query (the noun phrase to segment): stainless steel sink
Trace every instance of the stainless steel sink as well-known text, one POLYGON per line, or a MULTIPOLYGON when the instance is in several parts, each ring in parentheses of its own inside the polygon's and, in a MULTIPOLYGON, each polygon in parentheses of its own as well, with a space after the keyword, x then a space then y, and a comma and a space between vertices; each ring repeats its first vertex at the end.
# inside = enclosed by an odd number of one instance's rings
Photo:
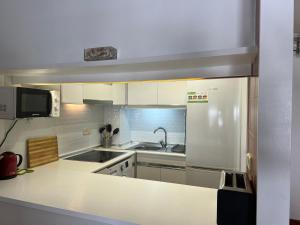
POLYGON ((161 144, 157 143, 143 142, 129 148, 131 150, 149 151, 169 152, 180 153, 185 153, 185 145, 167 145, 166 149, 165 147, 164 149, 161 144))
POLYGON ((185 145, 180 145, 179 144, 172 146, 171 151, 171 152, 178 153, 185 153, 185 145))
POLYGON ((160 151, 164 150, 160 144, 152 143, 141 143, 137 145, 132 147, 132 148, 129 149, 141 150, 145 150, 156 151, 162 150, 160 151))

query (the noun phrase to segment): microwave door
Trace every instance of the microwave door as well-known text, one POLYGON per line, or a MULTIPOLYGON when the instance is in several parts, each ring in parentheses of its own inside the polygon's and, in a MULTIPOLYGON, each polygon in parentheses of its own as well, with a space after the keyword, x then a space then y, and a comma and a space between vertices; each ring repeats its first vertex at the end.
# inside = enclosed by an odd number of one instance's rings
POLYGON ((47 117, 50 115, 51 111, 52 101, 50 92, 46 90, 35 89, 25 88, 17 88, 17 111, 16 109, 17 118, 38 117, 47 117))

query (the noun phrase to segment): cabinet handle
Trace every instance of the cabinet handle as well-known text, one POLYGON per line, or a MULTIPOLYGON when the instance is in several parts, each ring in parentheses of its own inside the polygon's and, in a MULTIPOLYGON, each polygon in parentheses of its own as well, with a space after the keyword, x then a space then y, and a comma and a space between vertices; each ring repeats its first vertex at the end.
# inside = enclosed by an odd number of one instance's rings
POLYGON ((183 166, 179 166, 167 165, 156 163, 141 162, 137 162, 137 166, 143 166, 157 168, 163 168, 167 169, 180 170, 185 170, 185 167, 183 166))

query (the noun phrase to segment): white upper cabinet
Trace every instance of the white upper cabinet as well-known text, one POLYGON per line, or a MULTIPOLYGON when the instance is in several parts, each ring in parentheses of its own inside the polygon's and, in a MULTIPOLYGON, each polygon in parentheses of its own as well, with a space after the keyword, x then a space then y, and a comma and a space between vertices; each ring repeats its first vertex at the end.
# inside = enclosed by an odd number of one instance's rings
POLYGON ((104 101, 113 101, 113 105, 123 105, 127 104, 127 93, 126 95, 127 85, 125 84, 89 84, 75 85, 62 85, 61 87, 62 103, 79 104, 83 104, 83 100, 104 101))
POLYGON ((84 84, 83 87, 83 98, 89 100, 109 101, 111 101, 113 100, 112 95, 112 85, 108 84, 84 84))
POLYGON ((69 84, 61 86, 62 92, 62 103, 82 104, 83 100, 104 101, 112 101, 114 105, 150 105, 154 106, 157 105, 164 105, 177 106, 186 105, 186 81, 171 81, 169 82, 135 82, 127 84, 120 83, 110 84, 91 84, 73 85, 69 84))
POLYGON ((154 82, 136 82, 132 83, 128 83, 128 105, 157 105, 157 95, 158 83, 154 82))
POLYGON ((128 105, 175 105, 173 106, 180 105, 186 105, 186 81, 171 81, 169 82, 137 82, 128 84, 128 105))
POLYGON ((186 88, 187 82, 185 81, 173 81, 169 82, 159 82, 158 85, 158 105, 186 105, 186 88))
POLYGON ((112 84, 112 96, 113 104, 116 105, 126 105, 127 103, 127 84, 123 84, 115 83, 117 84, 112 84))
POLYGON ((61 85, 61 101, 62 103, 71 104, 83 104, 83 92, 82 85, 61 85))

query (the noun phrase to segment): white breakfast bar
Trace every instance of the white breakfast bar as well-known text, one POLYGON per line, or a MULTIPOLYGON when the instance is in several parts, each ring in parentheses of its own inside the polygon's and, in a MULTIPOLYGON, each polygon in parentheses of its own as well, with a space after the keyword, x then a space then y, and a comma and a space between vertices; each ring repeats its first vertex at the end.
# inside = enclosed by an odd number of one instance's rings
MULTIPOLYGON (((29 173, 10 180, 0 180, 0 211, 1 225, 49 225, 80 225, 132 224, 167 225, 216 225, 217 189, 206 188, 147 180, 98 174, 92 172, 107 167, 107 163, 80 162, 60 159, 59 161, 35 168, 33 173, 29 173)), ((129 151, 120 157, 127 157, 135 153, 129 151)))

